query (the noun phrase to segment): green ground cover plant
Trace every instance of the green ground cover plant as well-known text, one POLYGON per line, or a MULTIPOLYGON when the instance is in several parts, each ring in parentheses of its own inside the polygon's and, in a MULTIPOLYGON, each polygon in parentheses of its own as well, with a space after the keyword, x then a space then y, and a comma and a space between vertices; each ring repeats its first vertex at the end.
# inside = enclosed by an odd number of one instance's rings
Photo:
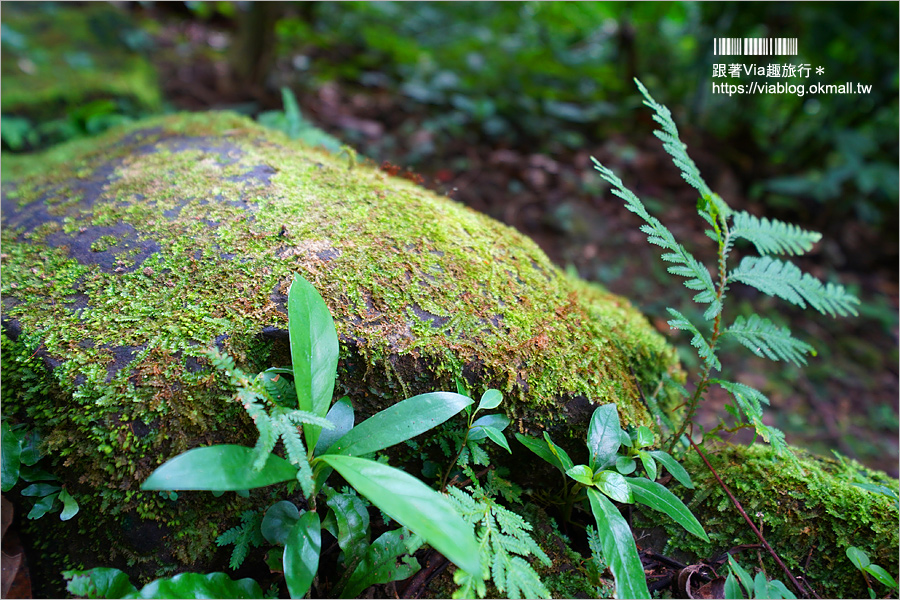
POLYGON ((574 502, 587 502, 595 520, 601 560, 607 564, 615 579, 617 596, 621 598, 650 598, 646 577, 635 545, 631 528, 616 506, 609 499, 626 504, 639 503, 666 514, 691 534, 708 541, 708 537, 700 524, 683 502, 661 485, 654 481, 659 473, 657 460, 685 487, 693 488, 688 473, 666 452, 643 450, 654 443, 653 433, 646 426, 640 426, 632 437, 621 428, 615 404, 599 406, 593 413, 586 442, 590 458, 589 465, 575 465, 565 450, 553 443, 547 433, 542 440, 516 433, 516 439, 576 483, 570 488, 565 485, 566 514, 570 515, 574 502), (648 477, 625 477, 637 471, 636 455, 648 477), (629 449, 624 453, 619 453, 622 446, 629 449))

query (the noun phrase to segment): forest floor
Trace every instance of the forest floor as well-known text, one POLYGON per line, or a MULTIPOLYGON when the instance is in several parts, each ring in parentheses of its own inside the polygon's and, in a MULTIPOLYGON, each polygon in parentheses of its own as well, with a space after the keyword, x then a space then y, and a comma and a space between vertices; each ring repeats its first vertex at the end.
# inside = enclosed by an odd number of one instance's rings
MULTIPOLYGON (((422 184, 501 221, 532 237, 555 263, 628 298, 647 314, 655 326, 683 349, 682 358, 689 369, 698 365, 687 337, 672 331, 667 324, 667 305, 692 315, 691 292, 666 273, 658 251, 639 230, 640 223, 609 190, 592 167, 591 156, 611 167, 697 257, 712 256, 712 249, 695 209, 696 198, 647 126, 641 138, 626 137, 624 133, 591 142, 582 150, 550 155, 475 139, 454 139, 422 125, 432 116, 427 105, 415 104, 385 88, 362 86, 355 82, 333 82, 297 93, 303 115, 319 127, 354 146, 364 156, 388 170, 421 180, 422 184), (415 159, 415 176, 405 168, 415 159)), ((797 261, 803 269, 822 279, 850 286, 864 301, 860 317, 835 320, 795 309, 745 288, 733 287, 733 310, 753 310, 788 325, 793 333, 819 350, 805 369, 759 359, 740 346, 723 355, 723 377, 757 387, 772 400, 765 418, 787 433, 788 442, 828 456, 832 449, 898 477, 898 294, 897 243, 858 222, 833 222, 811 209, 801 226, 823 232, 824 238, 814 253, 797 261)), ((227 66, 208 49, 222 46, 222 32, 194 22, 168 25, 158 32, 156 59, 168 101, 179 110, 257 106, 259 110, 281 108, 280 96, 275 90, 253 94, 237 88, 227 77, 227 66), (197 51, 184 56, 184 47, 197 51)), ((722 156, 723 143, 679 123, 692 156, 709 183, 733 208, 778 219, 748 197, 749 184, 722 156)), ((724 413, 725 395, 713 392, 704 404, 699 421, 706 429, 715 426, 724 413)), ((290 80, 290 61, 279 61, 273 80, 290 80)), ((649 114, 634 116, 649 123, 649 114)))

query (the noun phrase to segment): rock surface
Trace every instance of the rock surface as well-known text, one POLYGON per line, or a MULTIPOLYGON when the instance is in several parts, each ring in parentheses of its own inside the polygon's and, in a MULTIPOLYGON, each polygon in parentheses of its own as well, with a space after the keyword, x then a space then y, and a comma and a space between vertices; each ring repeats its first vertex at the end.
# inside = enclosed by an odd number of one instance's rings
POLYGON ((204 513, 206 494, 183 494, 175 501, 136 489, 159 463, 191 447, 226 441, 253 444, 254 432, 219 374, 212 371, 203 353, 215 343, 252 371, 288 364, 285 299, 293 273, 300 273, 320 291, 334 316, 342 348, 337 394, 348 394, 363 415, 420 392, 454 388, 454 379, 464 377, 474 394, 494 386, 505 392, 505 406, 517 429, 550 428, 558 442, 583 433, 594 403, 617 402, 624 424, 648 423, 650 416, 640 394, 657 390, 664 375, 681 376, 674 351, 627 301, 570 277, 552 265, 533 242, 508 227, 412 184, 345 158, 310 149, 233 114, 171 115, 138 123, 94 139, 70 143, 35 157, 4 158, 2 208, 4 367, 4 413, 32 421, 46 435, 47 449, 72 494, 82 493, 85 536, 107 535, 112 544, 86 542, 101 562, 113 555, 146 565, 148 574, 166 562, 196 566, 245 501, 219 501, 215 514, 204 513))

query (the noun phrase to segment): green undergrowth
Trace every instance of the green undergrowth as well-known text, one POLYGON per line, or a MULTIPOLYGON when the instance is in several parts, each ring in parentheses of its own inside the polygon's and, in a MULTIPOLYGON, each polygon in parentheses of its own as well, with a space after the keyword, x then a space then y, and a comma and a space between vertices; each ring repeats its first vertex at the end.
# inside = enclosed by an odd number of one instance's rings
MULTIPOLYGON (((723 481, 741 501, 744 509, 788 567, 797 575, 802 575, 824 597, 866 597, 865 582, 846 555, 846 547, 857 546, 867 552, 875 563, 896 566, 898 541, 898 508, 896 498, 865 489, 856 484, 883 486, 897 493, 898 482, 879 472, 870 470, 848 459, 835 460, 810 455, 797 448, 791 449, 799 458, 797 465, 786 461, 771 447, 758 444, 749 447, 725 445, 711 447, 708 457, 723 481)), ((666 526, 669 535, 665 553, 684 552, 691 556, 710 557, 722 550, 758 541, 696 453, 690 452, 684 457, 684 466, 692 473, 696 489, 692 494, 682 488, 674 488, 704 525, 711 541, 709 545, 680 534, 674 526, 666 526)), ((781 572, 765 551, 759 553, 768 573, 775 577, 781 572)), ((745 550, 741 563, 758 563, 755 550, 745 550)))
MULTIPOLYGON (((351 396, 363 416, 420 391, 448 388, 457 376, 502 390, 517 431, 544 426, 576 437, 579 422, 586 428, 588 402, 617 402, 625 422, 643 424, 649 419, 638 389, 656 389, 665 373, 680 377, 674 351, 627 301, 565 275, 526 237, 477 213, 375 169, 310 149, 233 114, 211 113, 157 118, 55 148, 44 154, 4 162, 3 281, 4 321, 20 328, 37 358, 53 366, 47 396, 15 396, 29 381, 4 371, 4 413, 42 428, 51 455, 76 493, 91 497, 81 509, 93 522, 79 527, 117 531, 127 514, 170 530, 181 513, 185 521, 209 507, 137 491, 137 484, 165 459, 197 445, 246 441, 251 429, 224 380, 211 369, 203 353, 214 343, 252 371, 285 362, 286 342, 277 333, 260 337, 262 330, 286 330, 287 319, 281 304, 292 274, 298 271, 316 284, 334 315, 342 348, 337 392, 351 396), (15 215, 30 210, 42 215, 38 226, 26 228, 15 215)), ((181 565, 204 556, 203 543, 179 543, 171 551, 181 565)), ((227 525, 224 509, 206 523, 192 525, 208 530, 190 539, 210 540, 227 525)), ((147 561, 145 576, 160 568, 151 552, 132 547, 130 561, 147 561)))

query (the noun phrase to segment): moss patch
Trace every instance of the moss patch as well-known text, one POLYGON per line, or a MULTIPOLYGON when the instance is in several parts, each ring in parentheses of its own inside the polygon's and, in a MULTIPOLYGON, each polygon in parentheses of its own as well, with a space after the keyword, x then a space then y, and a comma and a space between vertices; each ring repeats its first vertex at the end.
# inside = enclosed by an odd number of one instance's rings
MULTIPOLYGON (((793 450, 800 458, 799 467, 778 458, 768 446, 756 445, 750 447, 729 445, 706 451, 710 462, 735 495, 770 544, 796 576, 802 576, 824 598, 860 598, 868 596, 863 578, 846 556, 845 549, 852 544, 868 552, 873 563, 879 564, 896 577, 899 517, 897 503, 887 496, 856 487, 853 482, 874 483, 898 491, 898 482, 882 473, 871 471, 848 459, 838 461, 809 455, 798 449, 793 450)), ((692 452, 682 462, 692 475, 696 490, 692 495, 685 490, 680 492, 711 538, 712 543, 706 545, 673 526, 667 528, 669 535, 667 551, 683 550, 701 558, 708 558, 743 544, 759 544, 757 539, 696 453, 692 452)), ((786 582, 781 572, 764 551, 760 551, 770 576, 786 582)), ((756 552, 745 552, 738 556, 746 567, 757 563, 756 552)))
MULTIPOLYGON (((419 392, 453 388, 453 378, 464 375, 474 393, 498 386, 509 400, 504 405, 521 430, 545 427, 582 438, 594 403, 617 402, 624 423, 648 423, 649 417, 637 389, 655 389, 664 374, 680 375, 674 352, 627 301, 565 275, 528 239, 510 228, 401 179, 312 150, 235 115, 216 113, 161 117, 3 165, 3 319, 10 338, 25 334, 51 374, 54 393, 35 402, 4 395, 4 412, 34 421, 46 434, 48 448, 74 487, 98 501, 98 517, 114 536, 117 515, 128 514, 170 526, 176 509, 136 487, 162 461, 192 447, 221 442, 252 443, 253 431, 220 375, 211 370, 202 352, 217 344, 250 370, 287 364, 285 294, 294 273, 302 274, 321 292, 334 316, 341 344, 338 394, 349 394, 363 415, 419 392)), ((181 564, 200 557, 202 549, 174 553, 181 564)))

